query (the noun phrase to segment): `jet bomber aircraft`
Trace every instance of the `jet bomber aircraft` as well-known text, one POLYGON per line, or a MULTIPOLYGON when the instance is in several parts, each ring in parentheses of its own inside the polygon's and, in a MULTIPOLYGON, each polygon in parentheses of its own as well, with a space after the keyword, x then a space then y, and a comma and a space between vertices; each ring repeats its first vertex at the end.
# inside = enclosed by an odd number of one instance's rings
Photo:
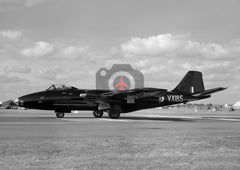
POLYGON ((202 77, 202 73, 197 71, 189 71, 181 81, 174 89, 169 91, 165 89, 153 88, 141 88, 125 90, 104 90, 94 89, 96 90, 79 89, 74 87, 70 87, 62 85, 53 85, 47 89, 47 90, 23 96, 18 99, 19 106, 31 109, 50 110, 54 110, 57 118, 63 118, 66 113, 71 113, 72 110, 93 110, 93 116, 97 118, 101 118, 104 112, 107 112, 110 118, 115 119, 119 118, 121 113, 126 113, 139 110, 165 106, 170 105, 184 103, 209 98, 211 97, 211 94, 220 91, 224 90, 227 88, 221 87, 205 90, 202 77))

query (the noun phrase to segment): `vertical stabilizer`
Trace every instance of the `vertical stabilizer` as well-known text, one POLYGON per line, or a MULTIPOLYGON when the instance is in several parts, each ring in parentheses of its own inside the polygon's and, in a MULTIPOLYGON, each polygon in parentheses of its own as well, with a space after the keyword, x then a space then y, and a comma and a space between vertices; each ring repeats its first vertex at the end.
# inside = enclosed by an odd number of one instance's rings
POLYGON ((202 77, 202 73, 197 71, 189 71, 184 77, 181 81, 177 86, 176 88, 171 91, 184 93, 186 94, 189 94, 203 92, 205 90, 203 81, 202 77))

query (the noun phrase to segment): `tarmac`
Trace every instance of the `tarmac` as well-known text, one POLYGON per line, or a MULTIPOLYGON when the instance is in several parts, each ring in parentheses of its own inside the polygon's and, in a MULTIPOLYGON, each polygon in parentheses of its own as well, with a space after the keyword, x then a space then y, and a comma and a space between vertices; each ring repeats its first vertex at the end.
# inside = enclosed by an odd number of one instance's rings
MULTIPOLYGON (((107 157, 113 151, 117 156, 122 154, 119 150, 119 141, 126 142, 126 146, 130 148, 126 148, 126 154, 132 146, 136 147, 134 151, 138 153, 142 152, 142 146, 146 147, 146 154, 152 153, 155 148, 147 147, 150 142, 153 146, 158 145, 162 148, 170 147, 168 151, 171 152, 171 146, 168 146, 170 142, 174 146, 180 146, 176 149, 185 153, 185 156, 191 158, 192 149, 196 144, 196 140, 200 141, 200 147, 196 151, 199 155, 202 151, 209 152, 206 146, 217 147, 212 149, 221 149, 218 142, 231 138, 230 142, 239 142, 240 136, 240 111, 230 112, 226 111, 222 112, 212 112, 204 111, 194 112, 194 110, 176 110, 150 109, 126 114, 122 114, 120 118, 115 120, 108 118, 107 114, 100 118, 94 118, 91 112, 85 111, 81 111, 78 113, 66 114, 64 118, 56 118, 53 111, 25 110, 0 110, 0 153, 5 153, 0 155, 0 167, 4 167, 8 169, 24 169, 27 167, 30 169, 34 168, 39 169, 78 169, 80 166, 74 159, 67 163, 59 162, 54 151, 54 160, 47 166, 39 165, 29 157, 35 156, 38 161, 40 160, 41 151, 36 151, 35 145, 40 144, 45 140, 50 144, 56 142, 64 141, 67 145, 73 142, 76 146, 83 147, 81 141, 85 140, 86 144, 92 143, 91 139, 103 142, 109 141, 113 150, 111 150, 103 144, 96 145, 96 154, 106 154, 107 157), (11 162, 18 164, 15 159, 15 150, 19 150, 21 156, 27 153, 28 157, 24 159, 24 164, 15 167, 11 162), (190 150, 185 150, 178 141, 189 144, 190 150), (16 149, 11 151, 5 149, 10 143, 16 149), (33 148, 27 149, 23 147, 25 143, 30 143, 33 148), (208 142, 203 144, 204 140, 208 142), (135 143, 131 143, 132 139, 135 143), (175 139, 176 143, 172 143, 175 139), (139 143, 139 145, 134 144, 139 143)), ((121 169, 126 168, 125 165, 133 169, 154 169, 160 165, 168 169, 195 169, 201 168, 206 169, 202 165, 191 163, 187 160, 179 160, 166 165, 162 162, 156 164, 148 165, 147 163, 138 167, 138 163, 127 165, 127 161, 124 163, 105 160, 106 165, 96 167, 96 169, 113 169, 116 165, 121 169)), ((227 142, 224 146, 229 144, 229 147, 234 146, 234 150, 229 150, 229 148, 225 148, 227 150, 219 150, 215 156, 224 155, 229 164, 221 164, 221 158, 211 169, 223 168, 230 169, 240 168, 240 145, 227 142), (228 157, 228 151, 230 156, 228 157)), ((81 165, 85 169, 95 169, 91 162, 86 162, 81 165)), ((95 156, 83 152, 82 156, 89 159, 95 156)), ((155 153, 165 159, 163 151, 155 153)), ((64 152, 68 154, 73 151, 69 149, 65 148, 64 152)), ((151 160, 157 159, 156 154, 151 160)), ((137 155, 130 156, 138 159, 137 155)), ((117 160, 125 159, 123 156, 117 160)), ((196 154, 196 159, 200 159, 196 154)), ((200 156, 204 159, 204 154, 200 156)))

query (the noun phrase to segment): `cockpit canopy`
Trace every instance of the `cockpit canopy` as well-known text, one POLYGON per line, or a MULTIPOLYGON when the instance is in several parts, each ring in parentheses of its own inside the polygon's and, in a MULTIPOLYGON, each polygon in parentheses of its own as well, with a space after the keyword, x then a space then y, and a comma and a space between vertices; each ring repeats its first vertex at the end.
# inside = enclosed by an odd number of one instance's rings
POLYGON ((78 89, 76 87, 68 86, 60 84, 54 84, 50 86, 47 90, 48 91, 54 91, 69 90, 73 90, 76 89, 74 90, 78 89))

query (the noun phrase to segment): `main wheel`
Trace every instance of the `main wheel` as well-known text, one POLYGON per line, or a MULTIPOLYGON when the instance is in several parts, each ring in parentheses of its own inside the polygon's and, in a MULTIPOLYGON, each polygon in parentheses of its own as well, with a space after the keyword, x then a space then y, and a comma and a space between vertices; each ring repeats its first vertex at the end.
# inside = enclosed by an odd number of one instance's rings
POLYGON ((108 114, 111 119, 116 119, 120 117, 120 113, 122 113, 122 109, 120 105, 114 104, 116 105, 114 105, 109 109, 108 114))
POLYGON ((97 118, 101 118, 103 115, 103 111, 101 110, 94 110, 93 113, 94 117, 97 118))
POLYGON ((120 117, 120 112, 116 111, 110 109, 108 113, 109 117, 112 119, 116 119, 120 117))
POLYGON ((63 118, 65 114, 62 112, 57 112, 56 115, 57 118, 63 118))

